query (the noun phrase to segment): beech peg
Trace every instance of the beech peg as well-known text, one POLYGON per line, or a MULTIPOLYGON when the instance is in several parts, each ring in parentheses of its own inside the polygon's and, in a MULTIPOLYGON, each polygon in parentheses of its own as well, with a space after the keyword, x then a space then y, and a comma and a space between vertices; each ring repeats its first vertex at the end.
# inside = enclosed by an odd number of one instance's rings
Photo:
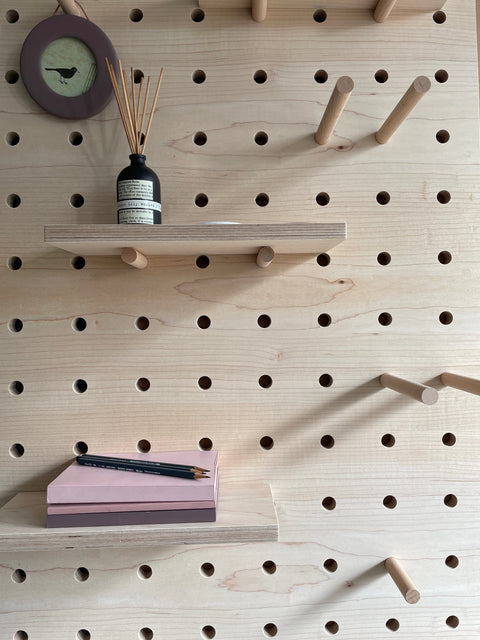
POLYGON ((398 559, 394 557, 390 557, 385 560, 384 565, 386 569, 394 581, 407 603, 414 604, 420 600, 420 594, 400 563, 398 559))
POLYGON ((451 387, 470 393, 477 395, 480 395, 480 380, 473 378, 459 375, 447 372, 446 372, 441 375, 441 382, 445 385, 451 387))
POLYGON ((373 16, 376 22, 381 23, 386 21, 395 5, 397 0, 378 0, 378 1, 373 13, 373 16))
POLYGON ((255 21, 259 22, 263 22, 265 20, 267 13, 267 0, 252 0, 252 17, 255 21))
POLYGON ((387 142, 421 99, 431 88, 431 81, 425 76, 418 76, 412 83, 391 113, 377 132, 375 136, 378 143, 383 144, 387 142))
POLYGON ((269 246, 265 246, 260 248, 257 257, 256 262, 259 267, 264 268, 268 267, 272 262, 274 258, 275 254, 273 249, 269 246))
POLYGON ((80 9, 75 0, 58 0, 58 3, 61 7, 64 13, 67 14, 79 16, 83 17, 80 9))
POLYGON ((316 144, 323 145, 327 143, 340 117, 354 87, 354 81, 348 76, 343 76, 338 79, 330 98, 319 126, 315 135, 316 144))
POLYGON ((131 247, 123 248, 121 254, 121 259, 127 264, 138 269, 142 269, 148 266, 148 261, 146 257, 138 251, 131 247))
POLYGON ((379 379, 381 384, 385 387, 403 394, 427 405, 432 405, 436 403, 438 399, 438 392, 432 388, 419 383, 412 382, 392 375, 388 373, 383 373, 379 379))

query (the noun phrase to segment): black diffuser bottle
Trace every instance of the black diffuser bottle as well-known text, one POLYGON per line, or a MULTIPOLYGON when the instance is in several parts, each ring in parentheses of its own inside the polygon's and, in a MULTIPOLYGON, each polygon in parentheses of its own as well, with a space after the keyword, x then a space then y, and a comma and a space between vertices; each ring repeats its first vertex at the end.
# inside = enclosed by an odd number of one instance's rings
POLYGON ((131 165, 121 171, 117 179, 117 220, 119 224, 161 224, 161 194, 159 178, 145 163, 146 156, 139 153, 134 153, 129 156, 131 165))

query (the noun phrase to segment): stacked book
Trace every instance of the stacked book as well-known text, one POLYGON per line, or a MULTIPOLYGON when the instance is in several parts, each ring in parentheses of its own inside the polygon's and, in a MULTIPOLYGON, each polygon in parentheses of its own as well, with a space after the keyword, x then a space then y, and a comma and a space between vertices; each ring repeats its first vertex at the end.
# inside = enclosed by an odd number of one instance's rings
POLYGON ((116 454, 106 456, 82 455, 47 486, 47 527, 70 527, 198 522, 214 522, 216 518, 218 483, 218 451, 183 451, 179 452, 116 454))

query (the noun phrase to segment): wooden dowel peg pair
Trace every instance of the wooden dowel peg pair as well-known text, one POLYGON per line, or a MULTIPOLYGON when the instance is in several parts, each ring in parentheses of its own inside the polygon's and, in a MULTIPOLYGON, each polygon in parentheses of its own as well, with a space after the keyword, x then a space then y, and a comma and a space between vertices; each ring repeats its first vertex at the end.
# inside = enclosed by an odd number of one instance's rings
POLYGON ((397 558, 391 556, 385 560, 384 565, 386 569, 394 581, 407 603, 414 604, 420 600, 420 594, 419 592, 397 558))
MULTIPOLYGON (((121 256, 122 261, 131 266, 138 269, 143 269, 147 267, 148 263, 148 259, 140 252, 132 247, 122 248, 121 256)), ((272 262, 275 255, 274 250, 269 246, 264 246, 259 249, 256 258, 256 264, 261 268, 267 268, 272 262)))

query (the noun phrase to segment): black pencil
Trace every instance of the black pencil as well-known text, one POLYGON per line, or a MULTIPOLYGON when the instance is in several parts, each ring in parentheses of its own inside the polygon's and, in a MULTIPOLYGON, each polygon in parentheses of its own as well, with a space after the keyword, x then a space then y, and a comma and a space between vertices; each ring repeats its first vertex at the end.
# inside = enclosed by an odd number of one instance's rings
POLYGON ((112 469, 131 472, 170 476, 188 479, 194 479, 209 478, 204 473, 193 470, 181 469, 170 467, 152 466, 137 460, 133 460, 129 462, 125 462, 120 459, 104 457, 88 457, 81 455, 76 458, 78 463, 81 465, 108 469, 112 469))
POLYGON ((171 468, 181 470, 185 470, 204 473, 209 471, 208 469, 204 469, 197 466, 174 463, 170 463, 140 459, 132 459, 120 457, 91 454, 84 454, 77 457, 77 462, 80 457, 84 460, 98 460, 102 461, 107 460, 118 462, 137 464, 141 463, 143 465, 151 466, 155 468, 171 468))

